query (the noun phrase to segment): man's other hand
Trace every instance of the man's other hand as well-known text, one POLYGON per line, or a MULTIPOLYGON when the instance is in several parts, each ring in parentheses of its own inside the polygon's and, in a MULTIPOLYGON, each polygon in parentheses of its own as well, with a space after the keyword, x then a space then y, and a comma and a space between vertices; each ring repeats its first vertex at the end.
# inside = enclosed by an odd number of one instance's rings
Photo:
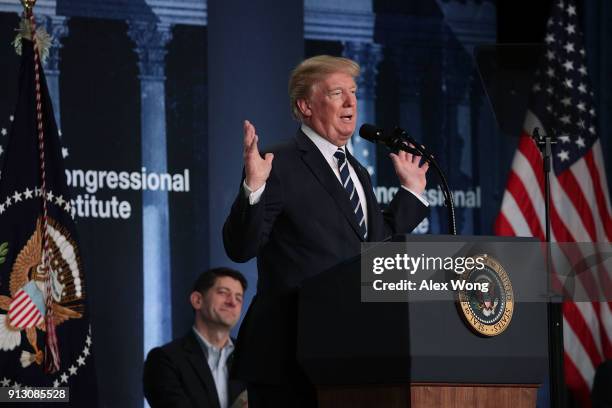
POLYGON ((258 137, 254 126, 246 119, 243 126, 244 137, 243 144, 243 155, 246 177, 246 184, 251 191, 255 191, 264 185, 269 176, 272 167, 273 153, 267 153, 263 159, 261 156, 258 147, 258 137))
POLYGON ((402 151, 401 150, 398 154, 390 153, 390 157, 401 185, 411 190, 416 194, 422 194, 426 185, 426 173, 429 167, 428 162, 420 166, 421 156, 415 155, 402 151))

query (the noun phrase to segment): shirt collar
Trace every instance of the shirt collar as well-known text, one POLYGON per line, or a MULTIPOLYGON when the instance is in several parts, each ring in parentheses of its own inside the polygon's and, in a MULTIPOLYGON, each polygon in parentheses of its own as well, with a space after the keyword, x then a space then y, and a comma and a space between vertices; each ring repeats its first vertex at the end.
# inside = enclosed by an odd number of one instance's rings
POLYGON ((226 350, 228 353, 234 350, 234 346, 233 342, 230 336, 228 340, 223 349, 219 350, 215 347, 202 335, 197 330, 194 325, 192 328, 194 333, 195 333, 198 340, 204 351, 208 354, 209 350, 214 349, 219 351, 227 349, 226 350))
MULTIPOLYGON (((315 144, 324 157, 328 160, 334 157, 334 153, 338 150, 338 147, 321 136, 316 132, 305 124, 302 122, 301 127, 302 132, 315 144)), ((346 146, 342 146, 342 149, 346 152, 346 146)))

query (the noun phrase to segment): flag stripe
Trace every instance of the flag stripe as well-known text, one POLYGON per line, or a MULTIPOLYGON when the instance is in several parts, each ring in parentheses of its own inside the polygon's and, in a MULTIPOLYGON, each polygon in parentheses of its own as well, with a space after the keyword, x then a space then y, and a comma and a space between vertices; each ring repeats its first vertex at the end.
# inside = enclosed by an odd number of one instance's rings
POLYGON ((606 237, 608 241, 612 240, 612 219, 606 201, 607 196, 603 191, 599 172, 596 166, 593 152, 589 152, 585 157, 586 166, 591 180, 595 196, 595 201, 597 205, 599 219, 602 226, 606 233, 606 237))
POLYGON ((563 337, 565 352, 570 355, 575 367, 582 377, 587 382, 589 387, 590 387, 595 370, 591 360, 583 347, 583 342, 581 337, 579 338, 568 323, 565 316, 566 315, 565 310, 567 302, 563 304, 564 312, 564 318, 563 337))
POLYGON ((573 173, 575 166, 572 166, 571 170, 565 172, 558 177, 557 182, 559 183, 559 187, 565 192, 567 201, 568 204, 571 204, 577 217, 581 220, 582 228, 584 231, 584 242, 593 242, 597 241, 593 216, 591 209, 586 200, 584 193, 575 177, 573 173))
POLYGON ((605 354, 609 344, 609 338, 604 327, 604 314, 606 309, 608 308, 607 303, 599 302, 592 302, 592 305, 596 313, 597 323, 599 331, 598 334, 599 335, 598 339, 599 353, 603 361, 605 358, 605 354))
POLYGON ((582 221, 581 214, 577 212, 575 207, 573 205, 556 177, 550 177, 551 185, 551 207, 554 207, 558 214, 563 214, 564 216, 557 221, 566 228, 567 234, 561 242, 591 242, 590 235, 589 235, 582 221))
POLYGON ((13 321, 15 327, 22 327, 23 322, 38 311, 33 303, 28 303, 26 308, 20 313, 16 315, 13 321))
MULTIPOLYGON (((519 149, 516 153, 513 168, 521 180, 523 184, 529 186, 526 190, 529 194, 531 200, 531 204, 537 210, 538 218, 543 232, 545 228, 545 220, 544 215, 545 211, 544 196, 542 182, 543 176, 541 155, 534 142, 528 134, 524 133, 519 144, 519 149)), ((560 242, 574 241, 569 231, 561 219, 552 201, 550 204, 551 228, 551 242, 560 242)), ((508 182, 507 190, 511 190, 515 187, 508 182)), ((541 240, 545 239, 545 235, 538 236, 541 240)))
POLYGON ((530 230, 529 226, 524 219, 520 210, 512 194, 507 191, 504 195, 504 199, 502 209, 502 214, 505 214, 505 218, 510 222, 510 226, 517 236, 530 236, 530 230))
POLYGON ((594 375, 594 370, 586 371, 580 371, 573 360, 572 354, 568 352, 564 352, 564 369, 568 385, 573 383, 574 387, 570 386, 570 390, 572 390, 575 397, 580 403, 580 407, 591 407, 589 391, 590 385, 585 381, 585 376, 594 375))
POLYGON ((529 194, 525 188, 525 186, 517 175, 512 171, 509 177, 509 185, 512 185, 508 190, 512 195, 525 223, 528 224, 530 233, 526 236, 544 236, 540 221, 541 217, 540 218, 536 212, 536 210, 532 204, 534 201, 531 200, 529 194))
MULTIPOLYGON (((518 153, 522 154, 525 160, 524 165, 529 164, 529 170, 531 171, 532 177, 529 181, 533 182, 535 186, 539 187, 540 196, 540 200, 542 200, 544 196, 544 187, 542 163, 541 154, 531 136, 529 133, 524 131, 521 136, 517 152, 518 153)), ((517 162, 515 167, 513 162, 513 170, 518 171, 517 167, 521 162, 517 162)), ((515 154, 515 160, 517 157, 521 157, 515 154)))
POLYGON ((608 220, 610 220, 610 215, 612 215, 612 206, 610 203, 610 198, 607 189, 609 185, 607 180, 607 176, 605 172, 605 165, 601 148, 601 144, 598 140, 593 146, 592 150, 593 154, 592 154, 594 165, 599 175, 600 184, 604 190, 602 193, 604 195, 608 216, 609 214, 608 220))
POLYGON ((10 305, 14 307, 9 307, 9 317, 12 319, 19 314, 22 313, 23 309, 27 307, 30 303, 30 299, 28 295, 24 292, 20 295, 17 301, 14 305, 10 305))
POLYGON ((23 327, 28 328, 35 326, 41 319, 42 321, 42 316, 38 310, 36 310, 34 314, 33 312, 30 317, 23 325, 23 327))
POLYGON ((551 271, 549 272, 551 275, 552 287, 557 294, 561 294, 565 298, 569 298, 571 295, 568 290, 570 284, 570 280, 573 279, 567 271, 571 271, 571 266, 560 245, 554 245, 550 246, 551 262, 551 271))
POLYGON ((592 333, 593 328, 592 326, 594 314, 585 303, 588 304, 587 302, 565 302, 563 309, 566 323, 571 327, 574 333, 581 333, 580 343, 591 362, 592 366, 597 366, 601 361, 601 357, 597 345, 596 338, 598 338, 598 333, 592 333))
MULTIPOLYGON (((582 192, 584 202, 588 207, 589 212, 592 216, 595 235, 594 241, 606 241, 610 238, 604 228, 605 213, 603 218, 601 218, 599 208, 596 190, 596 180, 591 177, 591 173, 588 167, 586 156, 592 157, 590 152, 585 156, 585 160, 580 160, 570 169, 573 176, 579 183, 580 188, 582 192)), ((603 205, 603 195, 601 204, 603 205)))
POLYGON ((610 302, 606 302, 601 304, 601 327, 603 328, 602 335, 606 338, 602 339, 604 355, 608 356, 612 355, 612 312, 610 302))

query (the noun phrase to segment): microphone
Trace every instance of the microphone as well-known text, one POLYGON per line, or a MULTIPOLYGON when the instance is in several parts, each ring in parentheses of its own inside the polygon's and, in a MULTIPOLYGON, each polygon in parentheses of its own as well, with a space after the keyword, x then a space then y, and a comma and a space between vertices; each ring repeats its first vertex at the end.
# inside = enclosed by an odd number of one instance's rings
POLYGON ((373 143, 381 143, 385 145, 387 144, 383 142, 385 138, 383 129, 375 127, 375 125, 364 123, 360 128, 359 135, 363 138, 373 143))
POLYGON ((363 138, 373 143, 381 144, 395 150, 403 150, 412 154, 421 156, 422 154, 419 149, 408 145, 408 141, 415 145, 412 141, 408 140, 404 131, 398 128, 391 131, 384 130, 371 124, 363 124, 360 128, 359 135, 363 138))
POLYGON ((373 143, 378 143, 384 145, 393 150, 401 150, 419 156, 434 167, 439 177, 446 204, 449 209, 449 230, 451 234, 456 235, 457 233, 452 192, 450 190, 445 176, 434 157, 422 146, 412 138, 402 129, 398 127, 391 131, 385 130, 377 127, 371 124, 363 124, 360 128, 359 133, 361 137, 373 143))

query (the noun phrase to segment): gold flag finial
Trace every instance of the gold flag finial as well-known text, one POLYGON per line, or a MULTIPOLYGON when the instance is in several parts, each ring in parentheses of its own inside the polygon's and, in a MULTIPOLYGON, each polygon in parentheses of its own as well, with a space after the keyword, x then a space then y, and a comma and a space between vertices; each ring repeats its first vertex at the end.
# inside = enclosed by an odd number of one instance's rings
POLYGON ((36 0, 20 0, 23 6, 26 13, 27 14, 31 13, 36 2, 36 0))
POLYGON ((44 64, 49 54, 49 50, 53 43, 54 39, 48 34, 43 26, 39 27, 34 30, 35 25, 33 9, 37 0, 20 0, 23 6, 24 11, 17 34, 12 44, 14 47, 17 54, 22 56, 22 39, 24 39, 35 42, 35 46, 38 51, 41 60, 44 64))

